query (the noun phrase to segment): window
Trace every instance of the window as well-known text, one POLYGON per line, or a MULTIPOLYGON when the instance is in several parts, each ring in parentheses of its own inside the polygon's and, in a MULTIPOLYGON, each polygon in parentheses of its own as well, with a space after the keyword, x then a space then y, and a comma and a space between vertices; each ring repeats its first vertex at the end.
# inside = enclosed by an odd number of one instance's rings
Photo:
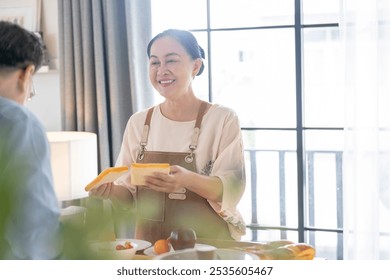
POLYGON ((168 28, 188 29, 192 31, 206 52, 206 68, 204 73, 195 80, 195 90, 199 97, 234 108, 240 118, 246 151, 247 187, 242 202, 239 206, 248 226, 248 235, 243 239, 258 241, 285 238, 314 245, 317 250, 317 256, 332 259, 342 259, 342 162, 344 105, 341 91, 339 33, 338 25, 339 1, 334 0, 165 0, 152 0, 153 35, 168 28))

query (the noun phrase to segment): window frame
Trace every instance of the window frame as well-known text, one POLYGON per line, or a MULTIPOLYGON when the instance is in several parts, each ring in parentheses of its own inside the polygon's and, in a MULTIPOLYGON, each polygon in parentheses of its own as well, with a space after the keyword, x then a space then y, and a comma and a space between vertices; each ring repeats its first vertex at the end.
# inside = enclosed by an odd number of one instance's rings
MULTIPOLYGON (((337 228, 323 228, 307 226, 313 214, 314 208, 310 203, 307 197, 311 190, 308 189, 307 182, 308 175, 307 162, 308 153, 305 148, 305 132, 311 130, 343 130, 343 127, 308 127, 304 125, 304 56, 304 33, 305 29, 314 28, 325 28, 330 27, 339 28, 339 24, 335 22, 315 24, 303 24, 303 0, 294 0, 294 23, 290 25, 271 25, 230 28, 211 28, 211 16, 210 9, 212 0, 206 0, 207 4, 206 6, 207 26, 205 29, 190 29, 191 32, 206 33, 207 40, 208 74, 208 100, 213 103, 213 56, 212 39, 211 37, 213 32, 254 30, 263 29, 271 29, 290 28, 294 30, 295 46, 295 66, 296 126, 295 128, 277 127, 241 127, 242 131, 288 130, 296 133, 297 185, 297 208, 298 222, 297 227, 275 226, 262 226, 258 224, 251 224, 247 225, 248 229, 255 231, 260 230, 274 229, 280 230, 281 238, 285 237, 287 231, 295 231, 298 236, 298 242, 306 242, 315 241, 314 232, 329 232, 337 234, 337 247, 336 249, 337 259, 343 259, 343 232, 342 225, 343 221, 342 214, 342 181, 337 181, 336 187, 340 189, 341 194, 337 199, 337 228)), ((342 152, 334 151, 337 158, 342 161, 342 152)), ((336 162, 337 168, 341 168, 340 162, 336 162)))

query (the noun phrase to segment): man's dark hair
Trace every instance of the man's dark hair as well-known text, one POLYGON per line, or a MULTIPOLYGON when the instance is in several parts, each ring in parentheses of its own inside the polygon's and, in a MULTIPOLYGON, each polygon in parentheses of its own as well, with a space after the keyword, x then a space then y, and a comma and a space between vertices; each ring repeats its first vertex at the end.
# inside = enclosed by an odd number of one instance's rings
POLYGON ((33 33, 16 24, 4 21, 0 21, 0 69, 5 68, 18 68, 23 69, 32 64, 35 66, 35 72, 39 69, 43 61, 43 43, 40 37, 33 33))

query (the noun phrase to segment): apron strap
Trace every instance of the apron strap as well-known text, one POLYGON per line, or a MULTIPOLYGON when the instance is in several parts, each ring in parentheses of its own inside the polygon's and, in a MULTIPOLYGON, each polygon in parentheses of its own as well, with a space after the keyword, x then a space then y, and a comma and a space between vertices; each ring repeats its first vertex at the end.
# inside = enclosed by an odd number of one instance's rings
POLYGON ((154 107, 153 107, 148 110, 147 115, 145 120, 143 132, 141 140, 141 146, 146 146, 148 140, 148 136, 150 127, 151 119, 153 113, 154 107))
POLYGON ((200 131, 200 126, 205 112, 207 108, 207 102, 202 101, 202 102, 199 109, 195 125, 194 131, 191 142, 190 147, 191 151, 193 151, 196 149, 197 145, 197 143, 200 131))
POLYGON ((151 118, 153 113, 154 107, 153 107, 148 110, 144 125, 142 136, 141 140, 140 145, 141 146, 139 156, 138 154, 138 159, 141 160, 144 158, 144 152, 146 151, 146 147, 148 139, 148 137, 150 126, 151 118))

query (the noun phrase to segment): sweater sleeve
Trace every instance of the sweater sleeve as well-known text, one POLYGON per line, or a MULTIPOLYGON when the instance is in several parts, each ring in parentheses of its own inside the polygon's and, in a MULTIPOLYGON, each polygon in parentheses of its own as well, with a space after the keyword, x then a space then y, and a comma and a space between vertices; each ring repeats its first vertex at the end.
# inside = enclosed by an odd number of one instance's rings
POLYGON ((210 176, 216 176, 221 179, 223 186, 223 195, 222 202, 220 203, 209 201, 210 204, 213 208, 228 224, 232 237, 237 240, 241 238, 241 236, 245 234, 246 230, 245 223, 241 215, 237 209, 237 205, 241 199, 245 189, 245 168, 242 136, 239 121, 235 114, 229 114, 226 118, 224 122, 218 150, 218 155, 215 160, 210 176))

